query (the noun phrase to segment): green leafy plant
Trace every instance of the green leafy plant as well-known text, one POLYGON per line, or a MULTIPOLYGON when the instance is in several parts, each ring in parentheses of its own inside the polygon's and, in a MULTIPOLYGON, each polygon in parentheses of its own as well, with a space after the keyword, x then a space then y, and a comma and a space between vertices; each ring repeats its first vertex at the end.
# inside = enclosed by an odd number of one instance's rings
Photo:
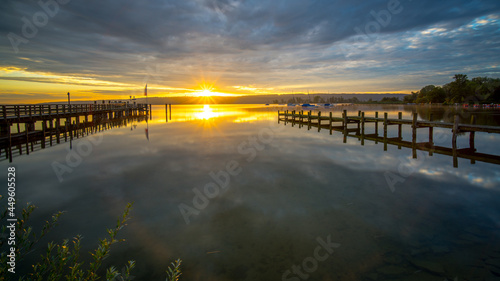
MULTIPOLYGON (((23 260, 26 254, 30 253, 35 245, 54 227, 56 226, 59 218, 64 212, 59 212, 53 215, 50 220, 45 222, 42 229, 38 234, 34 233, 32 227, 27 225, 30 216, 36 207, 32 204, 28 203, 26 207, 22 209, 21 216, 15 224, 15 229, 14 231, 16 239, 15 251, 16 259, 16 263, 23 260)), ((0 216, 0 220, 2 223, 2 227, 0 237, 0 247, 1 251, 0 256, 0 276, 6 276, 8 275, 7 255, 10 247, 7 242, 9 236, 7 233, 7 216, 8 210, 6 209, 0 216)))
POLYGON ((176 261, 171 263, 171 266, 173 267, 168 267, 167 273, 167 277, 166 281, 178 281, 181 274, 180 267, 182 260, 178 259, 176 261))
MULTIPOLYGON (((40 261, 33 265, 33 272, 29 274, 29 277, 23 276, 19 277, 19 281, 26 280, 35 280, 39 281, 46 280, 51 281, 64 280, 93 281, 102 279, 99 273, 104 259, 109 256, 111 245, 125 240, 117 238, 118 232, 126 226, 126 222, 130 219, 129 214, 133 204, 128 203, 122 215, 117 220, 115 227, 111 229, 107 229, 108 237, 104 239, 100 239, 97 248, 91 253, 92 257, 92 261, 87 264, 84 262, 80 261, 80 242, 82 238, 79 234, 71 240, 65 239, 62 243, 58 244, 53 242, 48 243, 47 248, 40 261)), ((18 219, 15 230, 16 236, 16 263, 22 260, 25 255, 31 252, 33 248, 39 241, 43 237, 57 224, 59 218, 64 212, 59 212, 53 215, 50 221, 45 223, 41 232, 37 236, 33 232, 32 227, 26 225, 31 214, 36 208, 33 204, 28 204, 22 211, 22 219, 18 219)), ((9 277, 14 278, 15 275, 8 272, 7 255, 8 249, 4 249, 8 238, 6 225, 3 224, 0 240, 0 249, 2 250, 0 256, 0 281, 4 280, 9 277)), ((113 265, 106 270, 104 278, 108 281, 119 281, 132 280, 131 270, 136 266, 135 261, 129 261, 121 273, 113 265)), ((178 280, 181 273, 180 268, 181 260, 177 259, 167 271, 167 281, 178 280)), ((5 221, 7 216, 7 210, 0 215, 0 221, 5 221)))

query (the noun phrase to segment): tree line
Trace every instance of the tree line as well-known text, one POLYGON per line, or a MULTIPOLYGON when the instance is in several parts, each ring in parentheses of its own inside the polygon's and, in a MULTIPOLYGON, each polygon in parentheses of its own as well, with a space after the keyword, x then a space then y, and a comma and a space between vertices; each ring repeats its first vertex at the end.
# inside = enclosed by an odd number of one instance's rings
POLYGON ((329 97, 325 98, 321 96, 317 95, 311 99, 307 98, 295 97, 290 98, 286 100, 282 98, 281 101, 275 98, 272 102, 277 104, 280 103, 284 104, 287 103, 299 104, 302 103, 357 103, 361 101, 356 97, 346 98, 345 98, 341 96, 339 97, 329 97))
POLYGON ((476 77, 469 80, 466 74, 457 74, 453 76, 453 81, 442 86, 428 85, 424 87, 419 91, 410 93, 412 95, 405 96, 403 101, 407 103, 434 103, 453 104, 457 103, 464 104, 478 104, 500 103, 500 79, 496 78, 482 77, 476 77))

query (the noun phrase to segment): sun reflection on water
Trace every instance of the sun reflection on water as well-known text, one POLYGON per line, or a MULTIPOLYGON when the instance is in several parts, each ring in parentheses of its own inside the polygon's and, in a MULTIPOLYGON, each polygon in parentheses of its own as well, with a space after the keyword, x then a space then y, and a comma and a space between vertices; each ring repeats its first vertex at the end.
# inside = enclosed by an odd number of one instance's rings
POLYGON ((194 114, 196 118, 196 119, 200 119, 207 120, 212 118, 216 118, 220 116, 220 114, 216 112, 214 112, 210 105, 206 104, 205 106, 204 104, 202 111, 194 114))
POLYGON ((193 121, 210 122, 221 122, 224 120, 233 123, 241 123, 266 120, 275 120, 278 108, 267 108, 262 105, 216 105, 206 104, 204 105, 173 105, 170 113, 170 109, 166 110, 164 106, 153 106, 153 118, 149 121, 150 125, 160 123, 193 122, 193 121))

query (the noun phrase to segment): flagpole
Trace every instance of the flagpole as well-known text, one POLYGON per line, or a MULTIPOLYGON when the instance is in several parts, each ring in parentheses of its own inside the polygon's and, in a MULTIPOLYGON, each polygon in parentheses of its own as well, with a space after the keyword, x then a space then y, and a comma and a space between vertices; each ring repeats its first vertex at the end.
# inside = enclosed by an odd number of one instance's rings
MULTIPOLYGON (((151 111, 148 109, 150 108, 148 102, 147 87, 147 83, 145 87, 145 91, 144 93, 146 96, 146 107, 147 113, 148 111, 151 116, 151 111)), ((146 127, 145 132, 148 142, 149 140, 149 124, 148 122, 149 116, 146 116, 147 129, 146 127)))
POLYGON ((147 109, 149 109, 148 99, 147 90, 147 83, 145 87, 146 102, 147 109))

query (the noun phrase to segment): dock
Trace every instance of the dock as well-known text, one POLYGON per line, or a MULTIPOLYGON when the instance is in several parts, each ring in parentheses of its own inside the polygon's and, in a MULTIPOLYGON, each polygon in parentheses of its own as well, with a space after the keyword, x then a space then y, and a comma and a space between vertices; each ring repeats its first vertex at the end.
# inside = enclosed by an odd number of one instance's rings
POLYGON ((313 116, 312 111, 278 111, 278 122, 291 123, 293 126, 298 125, 300 129, 306 125, 309 131, 312 127, 318 128, 318 132, 322 129, 329 130, 330 134, 334 131, 341 132, 344 136, 343 141, 345 144, 348 137, 357 138, 363 146, 366 141, 370 141, 379 142, 384 144, 384 151, 387 151, 387 145, 393 145, 398 146, 398 150, 404 147, 412 149, 412 157, 417 159, 417 150, 426 151, 431 156, 435 153, 453 157, 453 167, 458 168, 458 158, 470 159, 472 165, 477 161, 500 165, 500 155, 494 155, 481 153, 477 152, 475 141, 475 135, 479 132, 500 134, 500 126, 475 125, 475 115, 471 119, 471 124, 459 124, 459 116, 454 115, 454 123, 433 121, 420 120, 418 120, 418 113, 412 113, 412 119, 402 119, 402 112, 398 112, 398 119, 388 118, 388 113, 383 113, 383 117, 379 117, 379 113, 375 111, 375 116, 371 117, 365 116, 365 112, 358 111, 357 115, 353 116, 349 116, 346 109, 342 111, 342 116, 334 116, 332 111, 328 115, 324 115, 320 112, 313 116), (434 128, 438 128, 451 129, 452 138, 450 147, 434 145, 434 128), (459 149, 457 145, 457 140, 458 134, 469 133, 469 147, 459 149), (417 142, 417 132, 423 128, 428 129, 428 141, 422 142, 417 142), (404 140, 402 134, 403 126, 411 126, 411 140, 404 140), (397 126, 397 136, 388 137, 388 126, 397 126), (366 124, 373 123, 373 133, 366 133, 366 124), (379 135, 379 123, 381 123, 382 130, 381 135, 379 135))
POLYGON ((12 162, 13 152, 17 151, 18 155, 22 155, 23 151, 27 154, 34 151, 36 147, 43 149, 48 145, 59 144, 62 138, 66 141, 81 137, 118 126, 126 126, 128 122, 135 120, 144 120, 151 116, 151 105, 143 104, 136 104, 121 103, 117 104, 77 104, 71 105, 67 104, 41 105, 0 105, 0 156, 12 162))

